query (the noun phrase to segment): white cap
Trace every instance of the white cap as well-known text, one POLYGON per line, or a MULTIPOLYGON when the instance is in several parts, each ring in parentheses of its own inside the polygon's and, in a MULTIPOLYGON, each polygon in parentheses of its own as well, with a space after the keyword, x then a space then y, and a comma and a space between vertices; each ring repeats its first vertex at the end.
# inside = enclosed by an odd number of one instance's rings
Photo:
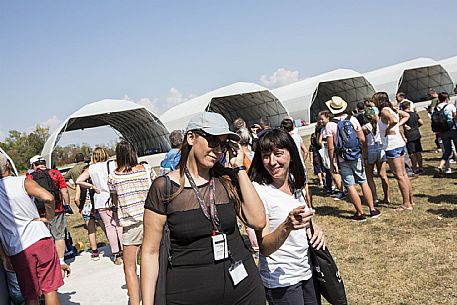
POLYGON ((40 155, 36 155, 32 157, 29 161, 30 165, 33 166, 33 164, 38 162, 42 162, 46 163, 46 160, 40 155))

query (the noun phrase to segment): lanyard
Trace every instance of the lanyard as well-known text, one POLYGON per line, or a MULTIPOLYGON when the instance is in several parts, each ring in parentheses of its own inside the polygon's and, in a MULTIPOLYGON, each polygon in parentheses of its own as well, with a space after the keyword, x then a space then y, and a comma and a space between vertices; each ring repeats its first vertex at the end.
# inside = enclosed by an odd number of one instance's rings
POLYGON ((212 176, 209 182, 210 187, 210 191, 209 210, 207 205, 205 203, 201 194, 196 185, 196 184, 187 167, 185 167, 184 170, 186 176, 191 186, 195 193, 201 209, 207 219, 212 223, 213 227, 213 236, 216 232, 220 232, 219 227, 220 229, 220 221, 218 217, 217 212, 215 201, 215 188, 214 179, 212 176))

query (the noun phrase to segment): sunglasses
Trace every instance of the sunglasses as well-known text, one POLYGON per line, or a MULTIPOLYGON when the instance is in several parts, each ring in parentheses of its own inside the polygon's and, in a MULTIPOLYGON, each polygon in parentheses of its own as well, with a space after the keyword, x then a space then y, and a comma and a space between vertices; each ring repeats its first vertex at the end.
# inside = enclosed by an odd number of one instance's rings
POLYGON ((230 143, 228 139, 224 140, 220 140, 219 136, 211 135, 203 131, 198 130, 200 131, 194 131, 192 132, 204 138, 205 138, 210 148, 216 148, 220 146, 220 148, 223 152, 227 151, 228 148, 230 143))

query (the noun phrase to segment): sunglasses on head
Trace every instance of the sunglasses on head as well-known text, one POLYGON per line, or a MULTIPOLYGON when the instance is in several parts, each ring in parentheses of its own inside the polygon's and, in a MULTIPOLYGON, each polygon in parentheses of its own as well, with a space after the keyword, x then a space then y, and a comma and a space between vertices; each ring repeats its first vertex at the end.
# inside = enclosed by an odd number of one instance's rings
POLYGON ((193 133, 197 134, 202 137, 205 138, 210 148, 217 148, 219 145, 222 151, 226 151, 229 145, 229 141, 228 139, 224 141, 225 140, 220 140, 219 136, 211 135, 201 130, 197 130, 199 131, 193 131, 193 133))

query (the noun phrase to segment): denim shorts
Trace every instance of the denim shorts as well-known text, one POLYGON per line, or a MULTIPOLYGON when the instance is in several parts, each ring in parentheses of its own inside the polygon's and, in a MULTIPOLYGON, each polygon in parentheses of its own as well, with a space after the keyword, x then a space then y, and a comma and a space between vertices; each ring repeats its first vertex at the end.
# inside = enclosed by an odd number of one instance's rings
POLYGON ((382 145, 376 145, 371 146, 368 146, 368 158, 367 163, 369 164, 373 164, 386 161, 386 154, 382 147, 382 145))
POLYGON ((347 161, 339 162, 340 172, 345 187, 348 187, 352 185, 359 184, 363 184, 367 182, 362 160, 360 159, 353 161, 347 161))
POLYGON ((404 155, 406 152, 406 145, 401 147, 389 150, 386 150, 386 155, 387 159, 392 159, 397 158, 404 155))

